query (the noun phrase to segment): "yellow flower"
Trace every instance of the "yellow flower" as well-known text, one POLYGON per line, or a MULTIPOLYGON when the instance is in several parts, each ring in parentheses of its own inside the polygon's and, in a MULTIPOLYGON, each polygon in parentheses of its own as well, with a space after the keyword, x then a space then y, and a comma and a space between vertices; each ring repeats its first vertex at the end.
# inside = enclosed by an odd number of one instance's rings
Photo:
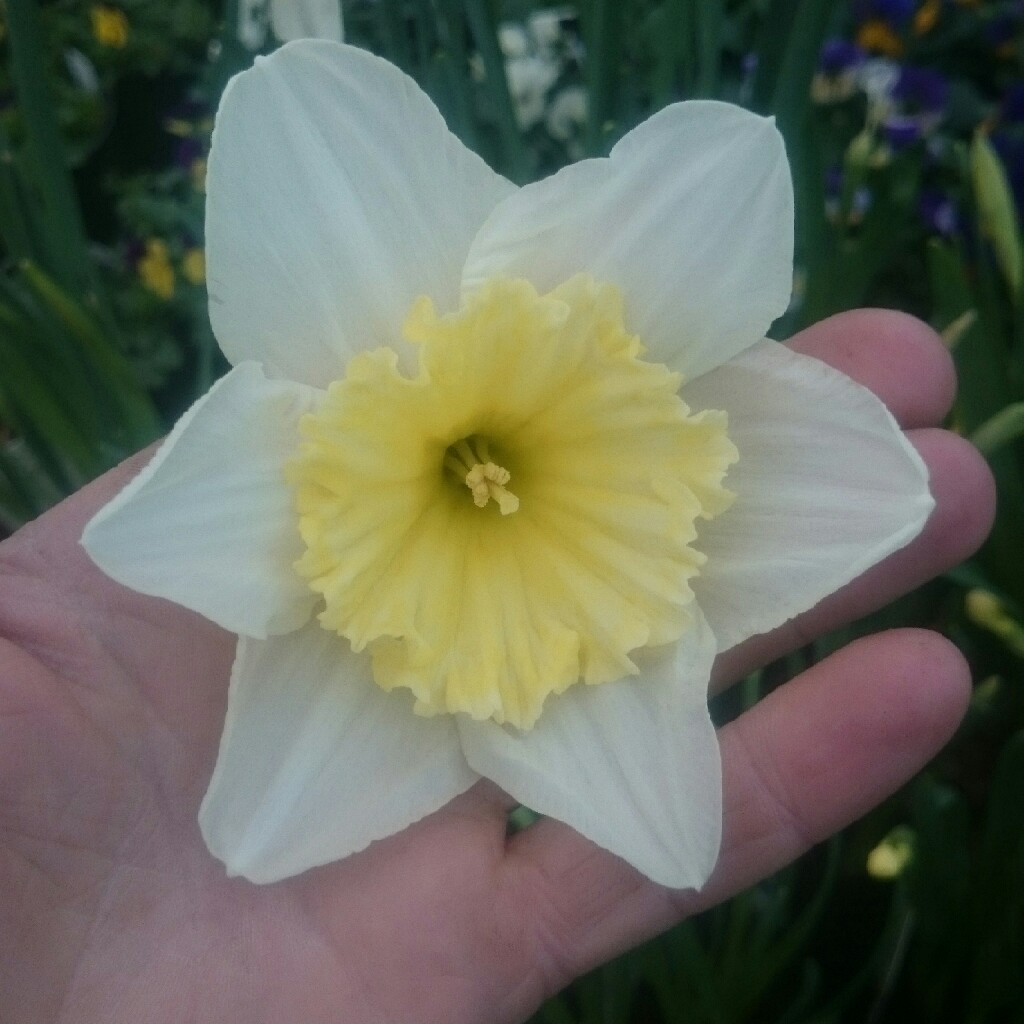
POLYGON ((914 32, 919 35, 927 34, 934 28, 940 18, 942 5, 941 0, 925 0, 914 14, 913 23, 914 32))
POLYGON ((211 323, 232 370, 180 420, 149 466, 87 526, 82 543, 113 578, 195 609, 239 636, 220 755, 199 815, 204 838, 233 873, 268 882, 344 856, 413 822, 487 776, 527 807, 558 818, 667 886, 700 886, 713 869, 721 831, 721 768, 706 692, 715 654, 797 615, 917 534, 932 508, 924 466, 875 397, 834 370, 763 338, 787 305, 792 279, 792 188, 782 140, 771 121, 716 101, 671 105, 625 136, 606 159, 584 161, 521 190, 494 173, 449 132, 429 99, 392 65, 352 47, 311 40, 287 45, 233 80, 223 96, 210 156, 207 231, 211 323))
POLYGON ((200 157, 192 161, 190 168, 190 173, 194 190, 199 193, 204 193, 206 189, 207 163, 206 158, 200 157))
POLYGON ((880 19, 869 19, 859 26, 855 38, 856 43, 866 51, 894 58, 902 56, 904 49, 903 41, 888 23, 880 19))
POLYGON ((640 340, 625 333, 617 290, 579 275, 543 297, 526 281, 498 279, 471 294, 462 310, 441 318, 427 298, 412 308, 405 336, 419 345, 419 370, 412 379, 398 372, 396 352, 381 348, 353 358, 345 378, 332 385, 320 409, 299 423, 304 440, 290 468, 306 551, 296 568, 325 599, 320 622, 371 654, 378 686, 410 688, 419 714, 456 712, 530 729, 549 695, 579 682, 597 684, 639 674, 628 652, 678 640, 692 625, 692 580, 705 559, 693 546, 698 518, 710 519, 732 504, 720 481, 736 458, 722 413, 692 415, 678 395, 680 376, 640 358, 640 340))
POLYGON ((127 45, 130 32, 129 22, 124 12, 117 8, 106 5, 95 5, 90 8, 90 19, 94 38, 102 45, 110 48, 121 49, 127 45))
POLYGON ((180 117, 167 118, 164 124, 164 129, 170 134, 179 138, 189 138, 194 137, 196 130, 194 123, 190 120, 180 117))
POLYGON ((914 859, 915 836, 912 830, 905 826, 897 826, 877 845, 869 853, 866 863, 867 874, 878 880, 889 881, 901 876, 914 859))
POLYGON ((1024 625, 1014 619, 1002 601, 993 594, 979 588, 969 590, 965 597, 965 610, 969 619, 977 625, 991 632, 1000 638, 1008 648, 1020 657, 1024 657, 1024 625))
POLYGON ((175 289, 175 276, 166 243, 159 239, 149 239, 146 243, 145 254, 139 259, 136 270, 144 286, 164 300, 168 300, 173 297, 175 289))
POLYGON ((187 250, 183 256, 181 265, 182 273, 191 284, 200 285, 205 282, 206 270, 205 253, 203 249, 198 247, 192 247, 187 250))

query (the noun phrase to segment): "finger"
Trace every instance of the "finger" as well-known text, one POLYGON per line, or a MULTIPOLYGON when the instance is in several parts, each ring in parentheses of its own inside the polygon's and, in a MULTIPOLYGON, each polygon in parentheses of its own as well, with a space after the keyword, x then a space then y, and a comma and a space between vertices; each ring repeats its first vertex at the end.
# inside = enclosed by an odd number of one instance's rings
POLYGON ((937 504, 920 537, 811 609, 768 634, 754 637, 726 652, 716 661, 712 684, 716 691, 769 661, 802 646, 823 633, 857 619, 931 579, 970 556, 986 538, 995 513, 995 493, 991 473, 977 450, 957 435, 934 429, 911 431, 911 437, 930 469, 930 487, 937 504))
POLYGON ((707 907, 774 871, 877 805, 919 770, 949 740, 967 709, 971 684, 969 668, 956 646, 936 633, 905 628, 864 638, 820 663, 722 730, 723 765, 729 797, 723 845, 726 852, 706 890, 693 898, 694 909, 707 907))
POLYGON ((811 326, 788 341, 790 348, 828 363, 877 394, 904 428, 939 425, 948 412, 955 396, 956 380, 952 358, 936 332, 917 318, 893 310, 866 309, 841 313, 811 326))
POLYGON ((513 838, 507 861, 518 885, 517 904, 530 921, 527 939, 535 949, 536 989, 550 995, 579 974, 692 914, 716 903, 772 873, 885 798, 911 776, 946 742, 964 713, 969 695, 969 672, 958 650, 938 635, 918 630, 900 630, 859 640, 782 687, 721 732, 724 781, 724 837, 719 863, 701 893, 668 890, 647 880, 627 864, 557 821, 546 820, 513 838))

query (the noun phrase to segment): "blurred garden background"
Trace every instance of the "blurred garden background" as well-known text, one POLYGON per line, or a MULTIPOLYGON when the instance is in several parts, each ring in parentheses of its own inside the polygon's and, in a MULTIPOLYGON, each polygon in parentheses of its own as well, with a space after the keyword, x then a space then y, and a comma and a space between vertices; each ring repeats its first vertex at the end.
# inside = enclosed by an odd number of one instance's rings
POLYGON ((555 6, 521 0, 159 0, 89 3, 82 0, 4 0, 0 16, 0 537, 160 434, 226 368, 208 324, 204 283, 203 219, 205 162, 217 99, 230 76, 287 39, 306 34, 340 37, 390 58, 420 82, 464 141, 515 182, 525 183, 580 157, 604 154, 623 133, 659 107, 680 98, 719 97, 777 117, 787 142, 797 186, 797 259, 792 306, 774 332, 779 339, 829 314, 867 303, 908 310, 939 329, 959 365, 960 390, 951 425, 980 446, 998 478, 999 516, 990 541, 976 558, 854 628, 827 637, 743 682, 715 706, 721 722, 859 632, 908 623, 938 628, 956 641, 972 663, 976 688, 968 717, 950 746, 901 792, 829 843, 749 892, 598 970, 546 1005, 535 1019, 546 1024, 905 1022, 984 1024, 1024 1021, 1024 298, 1020 212, 1024 207, 1024 1, 1012 0, 587 0, 555 6))

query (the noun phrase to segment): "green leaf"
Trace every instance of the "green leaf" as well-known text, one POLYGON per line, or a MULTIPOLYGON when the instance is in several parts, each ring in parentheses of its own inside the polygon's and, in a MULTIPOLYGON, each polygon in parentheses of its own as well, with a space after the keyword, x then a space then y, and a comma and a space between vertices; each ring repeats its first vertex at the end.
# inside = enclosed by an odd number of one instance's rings
POLYGON ((589 99, 588 123, 586 135, 586 145, 590 155, 602 155, 608 150, 608 140, 618 133, 617 101, 624 36, 624 13, 628 5, 622 0, 593 0, 583 12, 587 56, 585 70, 589 99))
POLYGON ((654 67, 651 74, 651 89, 653 105, 657 110, 691 91, 693 26, 692 21, 693 5, 690 0, 667 0, 652 13, 648 26, 655 56, 654 67))
MULTIPOLYGON (((1010 385, 1009 346, 999 327, 1003 320, 990 295, 979 294, 972 285, 959 252, 946 243, 932 242, 926 252, 935 316, 934 323, 940 330, 957 321, 968 309, 976 312, 976 318, 964 327, 953 352, 959 379, 956 409, 958 424, 965 433, 972 434, 1015 403, 1010 385)), ((996 479, 1000 512, 981 557, 986 570, 993 581, 1019 600, 1024 599, 1024 554, 1020 541, 1020 524, 1024 519, 1024 484, 1020 462, 1013 451, 1004 446, 990 451, 990 464, 996 479)))
POLYGON ((33 250, 31 221, 27 215, 28 199, 24 192, 21 177, 16 170, 17 158, 3 125, 0 119, 0 236, 8 258, 18 259, 30 256, 33 250))
POLYGON ((982 229, 992 243, 998 263, 1014 300, 1019 300, 1022 280, 1022 247, 1014 199, 1001 162, 988 139, 980 131, 975 134, 970 150, 970 164, 971 176, 982 229))
POLYGON ((4 372, 0 385, 5 397, 5 410, 10 423, 23 434, 29 424, 48 446, 68 459, 81 470, 80 484, 103 469, 95 445, 90 443, 57 398, 48 382, 52 374, 43 376, 16 344, 14 335, 5 330, 0 336, 0 359, 4 372))
POLYGON ((32 193, 37 199, 40 230, 35 239, 43 242, 47 266, 64 287, 79 299, 98 301, 99 287, 88 252, 86 237, 44 69, 48 64, 40 14, 35 0, 8 0, 6 10, 11 72, 18 104, 26 131, 27 152, 31 162, 32 193))
POLYGON ((511 178, 519 184, 524 184, 530 179, 532 168, 530 156, 524 144, 521 131, 518 126, 506 76, 504 60, 498 42, 496 28, 487 0, 463 0, 466 16, 472 37, 483 62, 485 73, 484 85, 488 92, 497 118, 497 126, 505 157, 505 165, 511 178))
POLYGON ((3 504, 3 517, 10 528, 15 528, 40 514, 61 498, 62 492, 36 461, 32 450, 19 439, 0 445, 0 480, 4 484, 0 489, 0 500, 3 504))
POLYGON ((692 4, 692 15, 695 25, 697 68, 697 77, 694 90, 694 96, 714 98, 718 92, 721 66, 723 33, 725 26, 725 12, 723 0, 701 0, 692 4))
POLYGON ((911 815, 917 838, 914 857, 906 869, 910 892, 918 916, 920 933, 940 945, 947 945, 950 958, 955 958, 957 948, 967 945, 967 936, 956 925, 965 921, 970 911, 970 892, 971 886, 969 813, 963 797, 950 787, 923 776, 916 781, 911 793, 911 815), (957 932, 957 942, 951 942, 951 932, 957 932))
POLYGON ((971 979, 970 1006, 966 1019, 972 1021, 1009 1021, 1015 1007, 1020 1009, 1020 965, 1024 960, 1024 839, 1024 732, 1018 731, 1004 746, 993 774, 978 868, 975 876, 978 882, 971 979))
POLYGON ((996 413, 977 428, 971 435, 970 440, 984 455, 989 456, 1002 446, 1024 436, 1024 401, 1012 403, 996 413))
POLYGON ((835 13, 835 5, 828 0, 800 0, 786 41, 779 71, 772 94, 771 109, 779 119, 783 132, 794 131, 803 123, 810 105, 811 84, 818 62, 818 58, 829 24, 835 13))
POLYGON ((12 532, 39 514, 45 506, 39 506, 33 498, 31 481, 11 457, 6 445, 0 445, 0 524, 7 530, 12 532))
POLYGON ((407 34, 405 29, 402 0, 381 0, 371 6, 376 13, 386 57, 409 74, 413 72, 414 64, 407 34))
POLYGON ((1005 372, 1008 349, 980 307, 979 299, 973 291, 963 259, 957 249, 943 242, 931 241, 926 252, 936 327, 941 330, 958 321, 963 326, 954 351, 960 379, 958 407, 965 429, 972 432, 1011 403, 1012 398, 1005 372), (965 324, 960 318, 969 311, 976 312, 973 321, 965 324))
POLYGON ((127 360, 112 346, 102 330, 77 302, 65 292, 37 266, 26 261, 21 267, 24 278, 37 296, 55 316, 78 345, 88 366, 93 369, 107 394, 112 407, 120 410, 130 440, 137 442, 137 446, 152 440, 160 433, 160 424, 151 401, 139 385, 127 360))

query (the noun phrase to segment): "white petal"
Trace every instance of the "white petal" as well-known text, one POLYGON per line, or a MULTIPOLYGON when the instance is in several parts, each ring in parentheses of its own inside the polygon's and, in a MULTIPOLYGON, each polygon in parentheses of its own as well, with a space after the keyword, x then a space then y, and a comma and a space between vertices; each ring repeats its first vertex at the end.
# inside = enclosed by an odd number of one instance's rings
POLYGON ((457 305, 461 269, 474 233, 497 202, 515 190, 449 133, 438 111, 413 81, 392 65, 364 51, 323 40, 302 40, 286 45, 231 81, 220 104, 209 163, 207 217, 207 250, 211 321, 228 360, 254 359, 265 362, 273 374, 321 386, 340 376, 348 357, 356 351, 395 343, 414 297, 428 293, 444 311, 457 305))
POLYGON ((721 829, 721 770, 717 741, 707 708, 707 685, 716 643, 705 623, 700 620, 678 645, 633 653, 642 676, 594 686, 579 684, 549 701, 534 728, 527 732, 458 716, 465 757, 477 772, 490 778, 524 805, 564 822, 603 847, 624 858, 657 883, 679 888, 702 886, 717 858, 721 829))
POLYGON ((236 367, 185 413, 146 468, 90 521, 81 540, 90 557, 111 577, 136 591, 168 599, 196 611, 230 631, 258 637, 294 629, 309 619, 316 597, 291 568, 302 552, 291 491, 284 480, 283 465, 296 451, 298 418, 314 406, 318 394, 314 389, 284 381, 268 381, 254 362, 236 367))
POLYGON ((791 180, 782 139, 772 122, 731 105, 709 101, 696 101, 668 107, 622 138, 608 159, 582 161, 539 183, 524 188, 496 208, 473 243, 464 272, 464 290, 494 275, 527 277, 543 293, 580 271, 617 285, 624 293, 626 327, 641 337, 652 361, 663 362, 692 379, 761 339, 771 322, 786 310, 791 290, 793 243, 793 201, 791 180))
POLYGON ((869 391, 823 363, 767 341, 683 388, 683 397, 694 409, 717 408, 729 412, 728 433, 741 455, 724 482, 738 496, 730 510, 700 528, 697 547, 708 555, 708 562, 692 586, 723 651, 753 634, 768 631, 807 609, 918 535, 934 506, 927 484, 928 471, 883 404, 869 391))
POLYGON ((200 826, 210 850, 225 863, 230 873, 261 883, 275 881, 356 852, 375 840, 395 833, 444 805, 478 780, 461 755, 456 729, 450 716, 424 718, 413 715, 411 696, 404 692, 386 693, 372 682, 369 656, 353 654, 347 641, 313 623, 298 632, 264 641, 240 640, 230 685, 227 717, 216 767, 200 811, 200 826))

